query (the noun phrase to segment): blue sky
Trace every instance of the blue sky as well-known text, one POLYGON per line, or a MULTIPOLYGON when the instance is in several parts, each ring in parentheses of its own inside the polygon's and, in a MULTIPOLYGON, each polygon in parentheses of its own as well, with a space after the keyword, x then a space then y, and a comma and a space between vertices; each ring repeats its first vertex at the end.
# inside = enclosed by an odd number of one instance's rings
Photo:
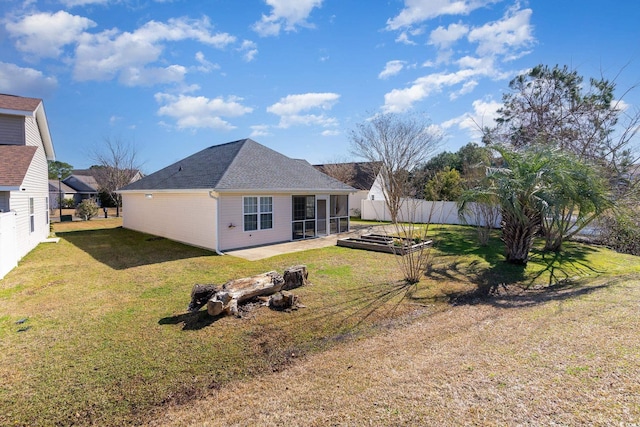
MULTIPOLYGON (((91 154, 107 137, 134 144, 145 172, 150 173, 206 147, 248 137, 286 155, 316 163, 350 159, 348 131, 378 111, 425 113, 446 135, 440 150, 454 151, 478 137, 474 123, 490 124, 511 77, 537 64, 568 65, 584 76, 615 78, 621 93, 640 81, 640 7, 635 0, 604 1, 574 0, 551 1, 473 0, 213 0, 197 2, 182 0, 81 0, 15 1, 1 0, 0 92, 43 98, 58 160, 83 168, 93 164, 91 154)), ((639 89, 624 96, 624 105, 631 110, 640 107, 639 89)))

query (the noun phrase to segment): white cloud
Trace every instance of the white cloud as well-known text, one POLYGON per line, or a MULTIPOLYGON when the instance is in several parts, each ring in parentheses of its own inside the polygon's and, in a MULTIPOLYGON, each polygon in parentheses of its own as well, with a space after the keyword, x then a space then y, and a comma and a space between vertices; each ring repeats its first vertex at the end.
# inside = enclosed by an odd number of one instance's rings
POLYGON ((481 100, 476 100, 472 103, 473 109, 473 113, 466 113, 463 115, 449 120, 443 123, 442 127, 447 129, 453 126, 458 126, 460 129, 468 131, 471 137, 479 137, 481 134, 481 129, 484 127, 491 127, 495 125, 495 119, 498 117, 497 110, 503 106, 501 103, 491 100, 487 101, 481 100))
POLYGON ((408 110, 412 107, 413 103, 420 101, 433 93, 438 93, 445 87, 449 87, 461 84, 478 75, 478 71, 471 69, 464 69, 451 73, 435 73, 416 79, 410 87, 403 89, 395 89, 385 95, 385 104, 382 108, 388 112, 403 112, 408 110))
POLYGON ((446 28, 440 26, 430 33, 428 44, 434 45, 441 49, 446 49, 451 47, 451 45, 466 35, 469 31, 469 27, 461 23, 451 24, 446 28))
POLYGON ((0 62, 0 92, 5 93, 9 93, 30 94, 34 96, 42 97, 51 93, 55 90, 58 84, 56 78, 44 76, 41 72, 32 68, 25 68, 9 63, 0 62))
POLYGON ((62 0, 61 3, 66 6, 68 7, 83 6, 95 4, 106 4, 110 2, 110 0, 62 0))
POLYGON ((468 37, 468 41, 479 43, 476 52, 479 56, 512 54, 512 50, 530 46, 534 41, 532 34, 532 27, 530 20, 532 13, 532 9, 515 10, 517 9, 510 9, 501 20, 488 23, 480 27, 471 30, 468 37))
POLYGON ((397 16, 387 21, 387 30, 396 30, 406 27, 410 27, 418 23, 444 15, 467 15, 474 10, 489 4, 495 3, 502 0, 404 0, 405 7, 397 16))
POLYGON ((187 71, 184 67, 177 65, 161 68, 153 67, 147 68, 149 64, 159 61, 164 48, 163 42, 171 41, 194 40, 220 49, 236 41, 234 37, 226 33, 211 34, 208 19, 192 20, 179 18, 169 20, 165 23, 153 21, 148 22, 133 32, 121 32, 116 29, 107 30, 97 34, 85 34, 80 38, 76 51, 74 77, 79 81, 94 80, 109 80, 119 75, 121 82, 128 85, 179 82, 187 71))
POLYGON ((239 51, 243 52, 243 57, 246 62, 251 62, 255 57, 258 53, 257 45, 255 42, 248 40, 244 40, 240 46, 239 51))
POLYGON ((64 10, 53 13, 43 12, 25 16, 18 20, 7 22, 6 28, 12 38, 16 38, 16 49, 41 57, 56 57, 60 56, 65 45, 74 44, 86 30, 96 26, 95 22, 87 18, 70 14, 64 10))
POLYGON ((157 93, 155 96, 157 102, 163 105, 158 110, 157 114, 161 116, 167 116, 176 120, 176 127, 179 129, 188 129, 209 128, 221 130, 230 130, 236 128, 221 117, 236 117, 253 112, 252 108, 241 105, 242 98, 234 96, 227 97, 227 100, 221 97, 210 99, 203 96, 193 96, 179 95, 177 96, 165 93, 157 93))
POLYGON ((404 67, 406 63, 405 61, 397 60, 393 60, 387 62, 383 71, 379 73, 378 78, 381 79, 385 79, 389 77, 393 76, 399 73, 404 67))
POLYGON ((272 135, 269 131, 269 126, 267 125, 254 125, 249 127, 253 130, 252 131, 249 137, 254 138, 272 135))
POLYGON ((197 70, 206 73, 211 72, 209 71, 220 69, 219 65, 211 62, 206 59, 204 54, 200 51, 198 51, 195 55, 195 59, 200 65, 196 67, 197 70))
POLYGON ((316 110, 329 111, 341 96, 335 93, 309 93, 304 94, 289 95, 283 98, 278 102, 268 107, 266 111, 280 116, 280 122, 278 126, 282 128, 286 128, 296 125, 319 125, 325 127, 337 126, 337 120, 324 114, 302 114, 300 113, 316 110))
POLYGON ((340 131, 336 130, 325 130, 321 132, 322 137, 323 136, 336 136, 340 135, 340 131))
POLYGON ((271 15, 262 15, 262 19, 253 25, 253 29, 261 36, 277 36, 283 28, 287 32, 296 30, 297 26, 309 27, 313 26, 306 21, 313 9, 322 5, 323 0, 265 0, 266 4, 272 7, 271 15))

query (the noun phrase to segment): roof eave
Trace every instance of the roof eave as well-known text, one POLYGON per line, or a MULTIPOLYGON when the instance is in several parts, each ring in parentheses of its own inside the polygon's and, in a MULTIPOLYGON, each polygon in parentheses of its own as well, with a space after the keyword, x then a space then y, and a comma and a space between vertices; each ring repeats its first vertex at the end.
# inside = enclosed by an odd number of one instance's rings
POLYGON ((35 111, 36 119, 43 143, 45 153, 47 160, 51 161, 55 161, 56 157, 47 121, 43 103, 41 101, 35 111))

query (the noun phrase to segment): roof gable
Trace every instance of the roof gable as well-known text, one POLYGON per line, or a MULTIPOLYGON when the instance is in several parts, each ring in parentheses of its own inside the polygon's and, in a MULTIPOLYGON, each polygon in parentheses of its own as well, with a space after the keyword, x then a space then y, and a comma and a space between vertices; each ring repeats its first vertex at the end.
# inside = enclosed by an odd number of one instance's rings
POLYGON ((337 179, 339 174, 348 177, 346 184, 350 185, 359 190, 370 190, 373 185, 382 165, 382 162, 349 162, 345 163, 338 163, 314 165, 316 169, 331 176, 333 175, 332 171, 338 172, 337 179), (343 173, 340 169, 343 168, 348 168, 349 172, 343 173))
POLYGON ((8 187, 19 188, 23 183, 36 151, 38 147, 32 146, 0 145, 0 187, 8 187))
POLYGON ((12 115, 26 116, 35 117, 42 141, 47 160, 55 160, 55 154, 43 103, 41 99, 16 96, 17 95, 0 94, 0 113, 12 115))
POLYGON ((210 147, 147 176, 123 188, 122 191, 135 190, 175 190, 206 189, 221 191, 246 190, 281 190, 285 191, 318 189, 350 191, 352 188, 316 170, 307 162, 289 158, 250 139, 241 140, 210 147))

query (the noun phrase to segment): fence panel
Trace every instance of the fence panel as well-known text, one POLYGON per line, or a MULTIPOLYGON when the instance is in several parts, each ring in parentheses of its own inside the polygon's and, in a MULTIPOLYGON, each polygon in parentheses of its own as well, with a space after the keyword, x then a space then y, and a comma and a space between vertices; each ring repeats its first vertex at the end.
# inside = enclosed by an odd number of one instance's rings
POLYGON ((16 224, 16 216, 12 212, 0 213, 0 280, 10 271, 17 266, 18 258, 16 224))
MULTIPOLYGON (((432 201, 428 201, 416 199, 404 199, 401 206, 398 216, 398 220, 402 222, 449 224, 485 225, 488 219, 493 227, 497 229, 500 225, 501 218, 496 206, 491 212, 482 211, 480 206, 474 203, 469 204, 468 209, 463 218, 458 215, 458 208, 456 202, 432 201)), ((365 220, 386 221, 390 221, 391 217, 385 201, 381 200, 361 200, 361 218, 365 220)))

